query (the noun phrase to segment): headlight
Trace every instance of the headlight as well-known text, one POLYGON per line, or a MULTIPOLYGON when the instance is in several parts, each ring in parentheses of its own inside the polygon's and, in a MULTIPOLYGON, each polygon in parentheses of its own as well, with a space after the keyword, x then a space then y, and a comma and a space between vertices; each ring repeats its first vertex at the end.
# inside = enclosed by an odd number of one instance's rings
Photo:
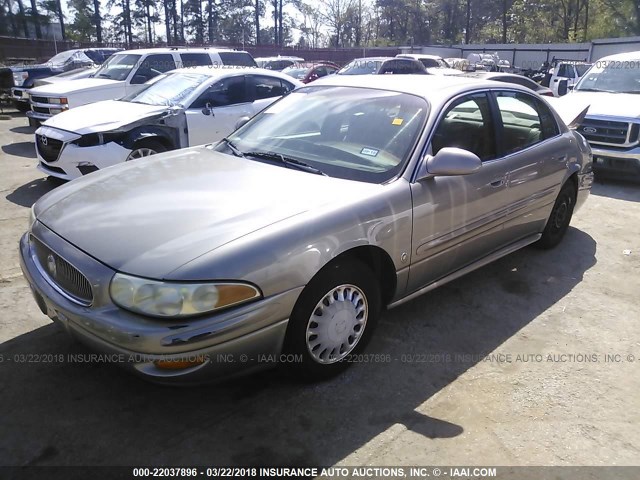
POLYGON ((68 104, 68 102, 67 98, 63 97, 59 98, 49 98, 49 103, 52 104, 57 104, 64 105, 68 104))
POLYGON ((84 135, 70 143, 72 143, 80 147, 90 147, 102 145, 113 141, 117 141, 116 142, 122 138, 122 133, 118 132, 108 132, 104 133, 92 133, 84 135))
POLYGON ((31 231, 32 227, 36 220, 35 207, 35 203, 30 209, 29 220, 28 227, 28 231, 31 231))
POLYGON ((261 297, 259 290, 249 284, 239 283, 172 283, 146 279, 118 273, 112 278, 110 285, 110 294, 113 301, 122 308, 146 315, 158 317, 180 317, 201 314, 241 304, 261 297))
POLYGON ((22 86, 29 75, 28 72, 14 72, 13 75, 14 85, 18 87, 22 86))

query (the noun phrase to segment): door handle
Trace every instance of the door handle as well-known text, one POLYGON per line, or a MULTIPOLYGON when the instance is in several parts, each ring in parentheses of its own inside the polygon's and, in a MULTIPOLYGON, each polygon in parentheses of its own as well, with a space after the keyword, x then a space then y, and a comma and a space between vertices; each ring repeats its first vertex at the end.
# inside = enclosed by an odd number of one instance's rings
POLYGON ((496 188, 503 186, 505 182, 505 178, 503 177, 502 177, 491 182, 490 185, 491 187, 496 188))

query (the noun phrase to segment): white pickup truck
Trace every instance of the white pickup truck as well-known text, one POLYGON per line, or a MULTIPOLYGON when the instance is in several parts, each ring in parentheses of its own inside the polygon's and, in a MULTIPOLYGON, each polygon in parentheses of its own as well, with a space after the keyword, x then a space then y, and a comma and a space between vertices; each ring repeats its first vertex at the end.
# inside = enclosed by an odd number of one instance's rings
POLYGON ((256 62, 248 52, 224 49, 202 48, 167 47, 124 51, 113 55, 89 78, 57 82, 29 90, 31 109, 27 114, 30 125, 36 126, 54 115, 75 107, 103 100, 117 99, 135 93, 143 88, 144 83, 161 74, 177 68, 203 66, 218 67, 224 65, 232 65, 248 67, 256 67, 256 62))
POLYGON ((548 72, 546 80, 547 85, 542 85, 549 87, 553 92, 555 96, 562 96, 572 90, 580 79, 592 65, 584 62, 569 60, 555 60, 552 64, 548 72))
POLYGON ((597 176, 618 178, 628 180, 640 180, 640 51, 636 51, 605 57, 595 62, 576 85, 572 92, 558 99, 554 105, 557 109, 568 108, 580 109, 589 106, 586 116, 577 129, 589 142, 593 153, 593 169, 597 176))

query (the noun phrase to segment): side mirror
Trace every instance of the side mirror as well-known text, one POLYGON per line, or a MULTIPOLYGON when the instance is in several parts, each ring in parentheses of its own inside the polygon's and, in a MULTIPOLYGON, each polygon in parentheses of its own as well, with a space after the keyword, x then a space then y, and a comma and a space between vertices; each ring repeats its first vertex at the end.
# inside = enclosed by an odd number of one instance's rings
POLYGON ((426 161, 426 173, 435 176, 449 176, 466 175, 474 173, 481 168, 481 160, 477 155, 469 151, 463 149, 451 147, 446 147, 439 150, 436 156, 428 157, 426 161))
POLYGON ((215 116, 213 112, 213 108, 209 102, 207 102, 204 107, 203 106, 202 112, 204 115, 208 116, 210 115, 215 116))
POLYGON ((242 116, 236 123, 235 128, 236 130, 240 128, 246 124, 250 119, 250 117, 246 116, 242 116))

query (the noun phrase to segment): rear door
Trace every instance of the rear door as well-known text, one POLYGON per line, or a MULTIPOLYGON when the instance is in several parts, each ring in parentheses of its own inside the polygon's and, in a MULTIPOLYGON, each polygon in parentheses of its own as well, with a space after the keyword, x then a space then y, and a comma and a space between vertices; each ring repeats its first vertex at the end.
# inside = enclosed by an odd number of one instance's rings
POLYGON ((216 82, 188 107, 186 111, 189 140, 190 146, 203 144, 218 141, 233 131, 237 122, 242 116, 253 116, 253 106, 247 91, 245 75, 237 75, 222 79, 216 82))
POLYGON ((548 216, 566 171, 567 153, 570 148, 569 139, 561 135, 557 123, 548 106, 536 96, 524 92, 508 91, 493 92, 499 112, 500 143, 502 158, 509 163, 506 181, 507 192, 510 203, 505 225, 505 232, 509 238, 520 238, 540 231, 548 216))

